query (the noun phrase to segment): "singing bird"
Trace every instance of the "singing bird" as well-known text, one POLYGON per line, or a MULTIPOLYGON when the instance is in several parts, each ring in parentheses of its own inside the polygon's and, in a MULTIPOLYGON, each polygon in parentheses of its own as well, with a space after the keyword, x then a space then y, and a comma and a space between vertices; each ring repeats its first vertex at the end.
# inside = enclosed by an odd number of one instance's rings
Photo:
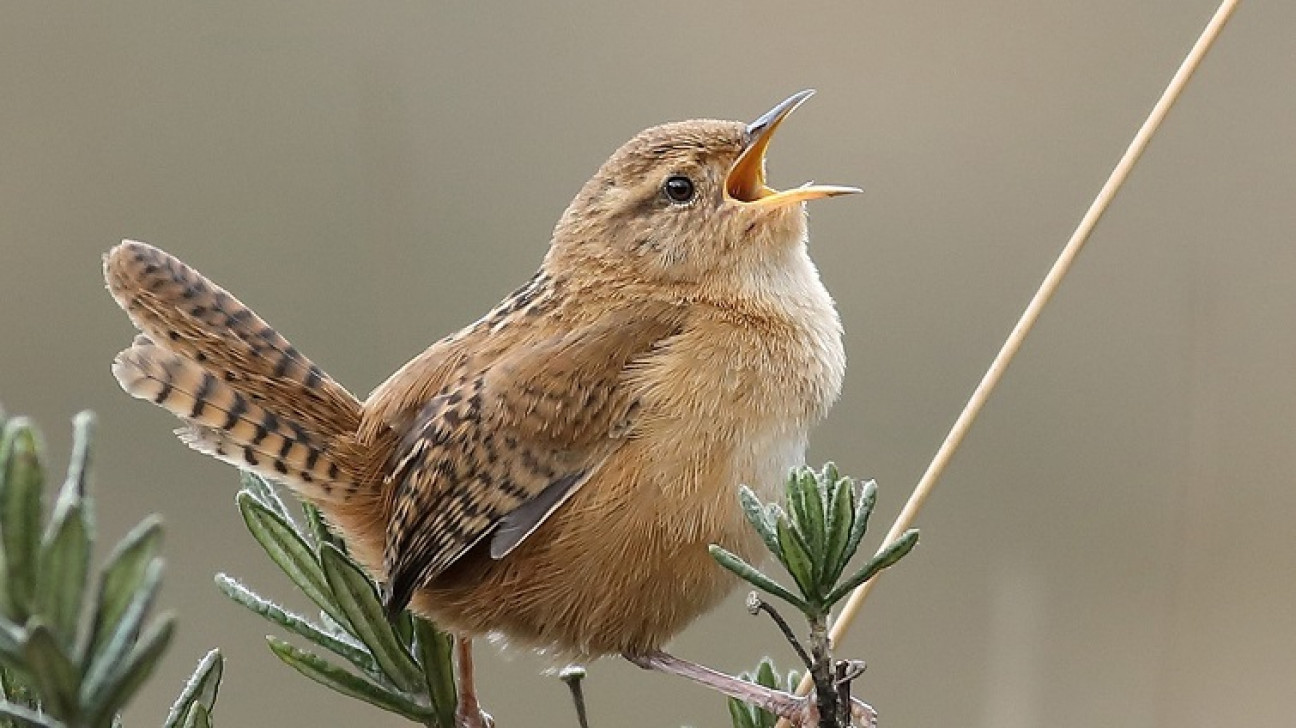
MULTIPOLYGON (((480 319, 427 348, 360 401, 237 299, 173 256, 144 243, 125 241, 105 255, 104 271, 109 291, 141 333, 114 361, 112 371, 125 392, 161 406, 182 420, 179 437, 195 449, 280 482, 320 509, 357 559, 383 584, 386 607, 396 614, 406 605, 458 637, 463 724, 483 723, 471 686, 469 639, 484 635, 503 636, 509 643, 578 659, 621 653, 642 666, 699 676, 659 648, 737 585, 707 553, 712 542, 753 561, 759 559, 760 539, 745 523, 735 491, 740 483, 772 496, 791 468, 803 462, 809 431, 838 397, 845 366, 840 319, 808 253, 805 201, 855 192, 855 188, 809 184, 779 192, 766 185, 765 152, 780 123, 812 93, 804 90, 750 124, 706 119, 669 123, 643 131, 615 152, 580 190, 559 221, 538 273, 480 319)), ((767 704, 786 714, 799 706, 784 696, 767 704)))

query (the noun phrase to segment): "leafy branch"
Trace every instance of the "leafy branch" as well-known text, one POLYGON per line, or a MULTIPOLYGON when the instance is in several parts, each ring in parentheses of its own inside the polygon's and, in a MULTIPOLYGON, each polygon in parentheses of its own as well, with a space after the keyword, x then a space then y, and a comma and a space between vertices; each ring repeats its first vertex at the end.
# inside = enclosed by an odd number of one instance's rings
MULTIPOLYGON (((42 528, 43 498, 46 478, 39 434, 25 418, 6 419, 0 439, 0 624, 0 728, 107 728, 121 726, 120 710, 150 676, 173 636, 174 618, 169 613, 146 622, 161 581, 161 521, 148 516, 115 545, 98 574, 95 589, 90 588, 90 559, 96 534, 93 503, 87 492, 94 417, 86 411, 75 417, 72 458, 49 520, 42 528)), ((218 651, 207 655, 163 724, 165 728, 209 728, 222 664, 218 651)))
MULTIPOLYGON (((804 466, 790 473, 784 492, 785 508, 776 503, 764 503, 748 487, 740 487, 739 498, 748 522, 792 579, 795 588, 788 587, 732 552, 714 544, 709 548, 717 562, 753 586, 791 605, 803 614, 809 625, 808 649, 774 607, 753 593, 749 601, 750 611, 771 616, 812 677, 821 728, 851 725, 852 701, 849 690, 851 681, 862 672, 862 663, 834 659, 828 634, 828 617, 833 607, 855 589, 909 553, 918 541, 918 530, 910 529, 852 573, 843 578, 864 537, 876 500, 877 486, 872 480, 862 484, 841 475, 831 462, 818 472, 804 466)), ((731 711, 737 728, 755 728, 772 723, 775 716, 731 700, 731 711)), ((772 688, 776 687, 772 666, 764 662, 753 677, 756 683, 772 688)))
MULTIPOLYGON (((93 503, 88 484, 93 415, 77 415, 72 459, 46 522, 43 517, 46 474, 39 435, 26 419, 5 420, 0 412, 0 666, 0 728, 119 728, 121 709, 150 676, 169 643, 175 623, 171 614, 148 618, 162 577, 160 518, 148 516, 112 548, 103 566, 92 575, 90 560, 96 535, 93 503)), ((228 597, 312 646, 307 650, 279 637, 268 637, 271 653, 302 674, 330 688, 429 727, 453 728, 456 701, 450 636, 407 612, 390 622, 381 605, 378 589, 313 507, 295 518, 267 481, 247 474, 236 501, 247 527, 268 555, 320 610, 316 618, 293 613, 225 574, 216 575, 217 585, 228 597)), ((811 626, 807 648, 772 605, 753 594, 748 607, 773 618, 815 681, 821 727, 851 724, 850 682, 862 669, 858 663, 832 659, 826 628, 828 613, 844 595, 908 553, 918 538, 914 531, 842 578, 862 540, 876 496, 876 486, 843 478, 830 464, 820 472, 800 468, 790 476, 785 493, 787 508, 763 503, 745 487, 739 496, 748 519, 793 580, 790 588, 725 549, 711 547, 720 564, 803 613, 811 626)), ((225 663, 215 649, 203 657, 163 722, 164 728, 209 728, 225 663)), ((737 728, 770 728, 774 716, 733 700, 729 710, 737 728)), ((771 689, 791 688, 798 675, 780 676, 767 659, 747 679, 771 689)), ((584 707, 577 672, 566 676, 580 707, 584 707)))
POLYGON ((272 560, 320 610, 317 620, 297 614, 258 594, 227 574, 217 574, 215 583, 229 598, 324 651, 332 660, 273 636, 266 638, 274 655, 303 675, 335 691, 366 702, 420 724, 438 728, 453 728, 456 699, 453 677, 451 637, 427 621, 404 611, 393 623, 387 620, 376 584, 348 554, 344 543, 328 529, 318 510, 306 505, 302 524, 295 520, 268 481, 247 473, 236 501, 248 529, 272 560))

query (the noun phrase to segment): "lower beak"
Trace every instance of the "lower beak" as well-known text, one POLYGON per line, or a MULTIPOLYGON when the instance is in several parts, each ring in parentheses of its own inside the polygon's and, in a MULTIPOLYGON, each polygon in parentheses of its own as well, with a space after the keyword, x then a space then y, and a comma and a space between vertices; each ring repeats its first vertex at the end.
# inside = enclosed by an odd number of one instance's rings
POLYGON ((806 90, 795 94, 775 107, 747 127, 748 140, 747 145, 727 174, 725 185, 726 198, 746 205, 772 207, 796 203, 808 200, 862 192, 859 188, 842 186, 809 184, 783 191, 773 189, 765 185, 765 153, 774 134, 782 121, 813 94, 813 90, 806 90))

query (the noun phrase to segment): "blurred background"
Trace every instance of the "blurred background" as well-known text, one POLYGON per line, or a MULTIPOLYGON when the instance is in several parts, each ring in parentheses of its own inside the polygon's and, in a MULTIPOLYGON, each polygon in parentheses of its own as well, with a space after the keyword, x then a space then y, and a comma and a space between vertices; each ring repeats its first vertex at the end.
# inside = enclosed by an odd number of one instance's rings
MULTIPOLYGON (((821 92, 786 125, 770 155, 773 185, 814 180, 864 186, 866 195, 812 204, 813 253, 842 311, 851 363, 842 400, 814 439, 810 457, 880 481, 879 539, 1058 250, 1215 6, 1215 0, 796 3, 394 3, 125 0, 109 3, 7 2, 0 30, 0 402, 42 423, 57 464, 66 455, 70 416, 85 407, 101 415, 96 484, 104 539, 116 538, 149 511, 167 520, 165 608, 179 610, 181 629, 162 668, 127 716, 129 725, 156 725, 199 655, 218 645, 230 658, 216 718, 224 726, 400 725, 292 674, 262 644, 269 626, 217 594, 211 575, 224 569, 297 607, 304 606, 246 534, 234 507, 235 471, 185 449, 170 434, 172 418, 119 392, 107 365, 133 331, 101 287, 99 256, 124 236, 170 249, 241 297, 342 382, 362 394, 429 342, 473 319, 532 273, 566 202, 613 148, 649 124, 700 116, 750 120, 801 87, 821 92)), ((842 651, 870 663, 857 690, 880 709, 884 726, 1288 726, 1296 689, 1296 329, 1296 4, 1283 0, 1245 2, 1101 226, 922 515, 923 545, 882 583, 842 651)), ((696 687, 610 660, 594 664, 587 685, 594 726, 727 726, 723 700, 696 687)), ((480 650, 484 700, 502 727, 575 725, 565 690, 537 658, 480 650)), ((747 617, 738 595, 676 641, 676 652, 733 672, 772 652, 785 667, 793 658, 767 621, 747 617)))

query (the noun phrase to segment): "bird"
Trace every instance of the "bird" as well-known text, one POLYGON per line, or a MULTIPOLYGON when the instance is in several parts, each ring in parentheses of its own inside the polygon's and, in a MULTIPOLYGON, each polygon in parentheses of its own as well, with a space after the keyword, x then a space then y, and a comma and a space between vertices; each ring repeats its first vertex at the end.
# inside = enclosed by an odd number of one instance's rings
MULTIPOLYGON (((537 273, 478 320, 430 345, 360 400, 243 303, 175 256, 143 242, 123 241, 103 258, 107 289, 139 331, 134 341, 113 360, 112 371, 125 393, 156 404, 182 420, 177 435, 191 448, 281 483, 320 510, 357 560, 381 584, 385 607, 394 614, 407 607, 456 635, 463 726, 487 725, 471 683, 471 639, 500 636, 508 645, 583 660, 619 654, 644 667, 693 676, 662 646, 736 587, 737 580, 715 564, 707 548, 715 543, 751 561, 760 561, 760 538, 746 523, 736 494, 740 483, 773 498, 790 469, 803 463, 810 431, 839 397, 845 370, 842 320, 808 252, 806 201, 859 192, 855 187, 808 184, 779 191, 766 184, 766 151, 779 125, 814 92, 803 90, 750 123, 704 119, 666 123, 643 130, 614 152, 580 189, 557 223, 537 273)), ((786 696, 764 702, 786 714, 797 709, 786 696)))

